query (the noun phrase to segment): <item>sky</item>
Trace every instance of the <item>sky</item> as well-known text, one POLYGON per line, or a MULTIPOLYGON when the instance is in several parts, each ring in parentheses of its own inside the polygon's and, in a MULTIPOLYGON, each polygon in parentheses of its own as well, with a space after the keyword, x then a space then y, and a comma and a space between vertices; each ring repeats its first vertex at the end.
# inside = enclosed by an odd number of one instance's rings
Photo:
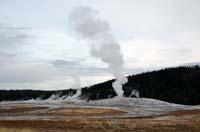
POLYGON ((87 41, 77 36, 70 27, 69 21, 69 15, 72 9, 78 6, 87 6, 96 9, 100 18, 109 22, 112 33, 118 43, 120 44, 123 56, 125 68, 124 75, 130 75, 166 67, 176 66, 188 63, 200 63, 200 2, 199 0, 120 0, 32 0, 0 0, 0 89, 33 89, 48 90, 67 89, 74 86, 74 77, 78 77, 82 87, 105 81, 114 77, 107 70, 107 64, 89 54, 90 48, 87 41))

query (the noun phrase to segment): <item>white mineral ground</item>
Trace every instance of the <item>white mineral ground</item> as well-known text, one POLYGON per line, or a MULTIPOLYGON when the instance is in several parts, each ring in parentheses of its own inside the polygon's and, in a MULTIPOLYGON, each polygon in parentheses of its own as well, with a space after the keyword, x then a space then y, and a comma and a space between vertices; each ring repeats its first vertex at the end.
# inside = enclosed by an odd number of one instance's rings
POLYGON ((6 114, 0 113, 0 119, 45 119, 60 118, 58 119, 67 118, 103 118, 101 117, 108 118, 124 118, 129 117, 133 118, 136 117, 153 116, 165 114, 172 111, 181 110, 200 109, 200 106, 192 106, 175 104, 157 100, 153 99, 141 98, 129 98, 115 97, 117 98, 106 99, 94 101, 87 102, 84 100, 76 100, 72 101, 72 100, 68 101, 64 100, 42 100, 44 101, 38 100, 21 101, 5 102, 1 102, 0 105, 0 109, 9 109, 14 106, 24 106, 39 107, 43 107, 46 109, 34 110, 32 111, 28 114, 21 112, 23 113, 11 114, 6 114), (125 112, 123 114, 109 115, 80 115, 74 116, 66 115, 68 116, 58 115, 38 115, 33 113, 39 113, 37 112, 43 113, 49 110, 57 109, 58 108, 104 108, 118 110, 125 112))

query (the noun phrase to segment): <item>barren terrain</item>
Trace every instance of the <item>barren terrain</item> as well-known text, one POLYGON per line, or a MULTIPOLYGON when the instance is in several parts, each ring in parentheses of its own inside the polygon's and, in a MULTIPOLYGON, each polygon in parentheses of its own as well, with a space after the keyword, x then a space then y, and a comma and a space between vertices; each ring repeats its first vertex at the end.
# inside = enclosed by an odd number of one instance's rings
POLYGON ((198 106, 188 106, 172 104, 160 101, 148 99, 126 99, 112 99, 89 102, 80 101, 68 103, 64 102, 52 101, 40 101, 18 102, 6 102, 0 103, 0 132, 66 132, 70 131, 75 132, 86 132, 90 131, 93 132, 110 131, 113 132, 120 131, 157 132, 200 132, 200 110, 198 106))

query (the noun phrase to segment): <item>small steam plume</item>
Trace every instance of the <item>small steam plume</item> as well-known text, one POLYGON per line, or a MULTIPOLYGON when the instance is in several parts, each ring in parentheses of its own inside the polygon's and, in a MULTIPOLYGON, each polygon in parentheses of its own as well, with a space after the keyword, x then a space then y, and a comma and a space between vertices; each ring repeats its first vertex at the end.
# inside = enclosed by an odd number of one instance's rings
POLYGON ((98 12, 95 10, 89 7, 82 6, 78 6, 73 9, 70 15, 69 19, 71 23, 74 30, 82 37, 90 42, 90 54, 95 57, 100 59, 108 65, 108 70, 113 74, 116 79, 116 80, 112 85, 117 95, 122 97, 123 95, 122 85, 128 82, 127 78, 123 75, 124 65, 123 56, 121 52, 121 48, 119 43, 115 40, 114 36, 111 34, 111 30, 110 26, 108 22, 98 17, 98 12))
POLYGON ((135 97, 139 98, 140 96, 140 94, 138 90, 134 89, 133 89, 129 97, 135 96, 135 97))
POLYGON ((70 98, 74 99, 76 99, 81 95, 81 91, 80 87, 81 89, 80 81, 79 77, 74 75, 73 77, 72 75, 73 79, 73 83, 71 87, 75 89, 77 89, 76 94, 75 94, 70 98))

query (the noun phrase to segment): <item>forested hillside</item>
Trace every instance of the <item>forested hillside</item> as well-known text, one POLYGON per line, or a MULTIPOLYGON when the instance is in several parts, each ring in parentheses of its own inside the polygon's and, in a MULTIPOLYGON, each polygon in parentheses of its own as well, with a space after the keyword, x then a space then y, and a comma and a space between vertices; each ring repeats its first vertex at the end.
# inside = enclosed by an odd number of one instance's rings
MULTIPOLYGON (((196 104, 200 104, 200 68, 199 66, 196 66, 192 67, 185 67, 169 68, 151 72, 148 72, 136 75, 130 76, 128 78, 128 83, 124 85, 123 90, 124 90, 124 94, 127 98, 128 97, 130 96, 133 89, 135 89, 139 91, 140 95, 140 97, 151 98, 157 99, 169 102, 183 104, 188 104, 192 105, 196 104)), ((100 84, 95 85, 89 88, 83 88, 82 91, 82 97, 84 98, 90 97, 88 98, 93 100, 96 99, 109 98, 117 95, 115 93, 112 87, 112 82, 115 80, 111 80, 100 84)))
MULTIPOLYGON (((135 97, 131 94, 134 89, 140 92, 140 97, 159 99, 161 100, 174 103, 191 105, 200 104, 200 66, 194 66, 192 67, 184 67, 168 68, 156 71, 148 72, 130 76, 128 76, 128 83, 123 86, 124 96, 129 97, 135 97)), ((12 91, 2 90, 0 92, 0 101, 20 100, 39 99, 47 99, 53 95, 57 97, 61 97, 66 98, 75 94, 77 90, 69 89, 68 90, 48 91, 23 90, 10 90, 12 91)), ((88 87, 82 88, 80 99, 93 100, 109 98, 117 96, 112 87, 112 82, 115 80, 109 80, 109 81, 88 87)))
POLYGON ((65 90, 49 91, 33 90, 0 90, 0 101, 8 101, 23 100, 27 100, 36 99, 41 100, 39 99, 43 100, 47 99, 51 97, 54 99, 58 98, 59 97, 66 97, 74 95, 76 92, 77 91, 72 89, 69 89, 65 90), (51 96, 54 95, 56 96, 51 96))

